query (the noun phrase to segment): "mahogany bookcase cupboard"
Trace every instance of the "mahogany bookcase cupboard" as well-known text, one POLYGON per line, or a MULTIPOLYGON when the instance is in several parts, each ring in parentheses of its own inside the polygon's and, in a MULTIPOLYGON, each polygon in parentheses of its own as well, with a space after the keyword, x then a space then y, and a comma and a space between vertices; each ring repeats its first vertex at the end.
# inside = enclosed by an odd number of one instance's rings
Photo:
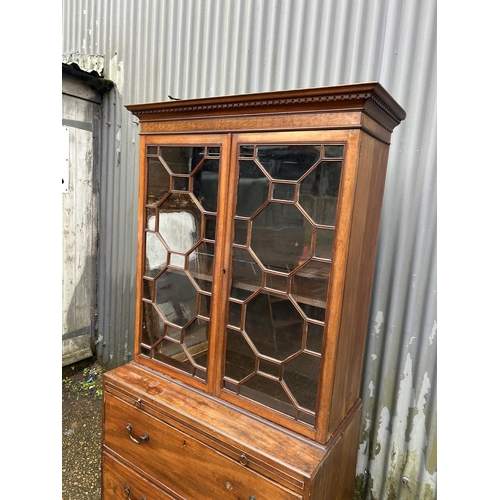
POLYGON ((104 374, 102 490, 103 499, 275 500, 308 499, 352 499, 361 419, 360 382, 378 232, 391 132, 406 116, 404 111, 379 83, 360 84, 135 105, 127 107, 140 120, 140 170, 136 316, 134 361, 104 374))

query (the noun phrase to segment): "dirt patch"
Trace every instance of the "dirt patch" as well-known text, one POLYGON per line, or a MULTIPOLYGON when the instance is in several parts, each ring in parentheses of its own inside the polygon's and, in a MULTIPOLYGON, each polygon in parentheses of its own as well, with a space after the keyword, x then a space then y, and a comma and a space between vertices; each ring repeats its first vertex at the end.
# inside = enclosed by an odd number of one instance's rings
POLYGON ((62 371, 62 500, 101 500, 101 437, 102 415, 102 376, 104 369, 93 360, 89 359, 64 367, 62 371))

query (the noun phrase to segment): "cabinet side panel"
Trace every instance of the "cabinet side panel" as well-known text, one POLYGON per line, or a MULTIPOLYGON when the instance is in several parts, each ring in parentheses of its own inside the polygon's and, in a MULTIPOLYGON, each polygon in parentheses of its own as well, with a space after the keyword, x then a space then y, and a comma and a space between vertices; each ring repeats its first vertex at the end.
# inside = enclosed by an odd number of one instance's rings
POLYGON ((342 308, 339 341, 336 359, 333 394, 331 405, 329 433, 333 433, 343 418, 358 399, 364 351, 374 269, 389 147, 363 132, 361 139, 361 146, 354 200, 351 234, 347 256, 347 264, 345 285, 342 308))
POLYGON ((312 481, 311 491, 310 500, 352 500, 354 495, 357 456, 361 419, 361 400, 359 400, 338 431, 340 438, 333 437, 336 441, 328 455, 319 468, 312 481))

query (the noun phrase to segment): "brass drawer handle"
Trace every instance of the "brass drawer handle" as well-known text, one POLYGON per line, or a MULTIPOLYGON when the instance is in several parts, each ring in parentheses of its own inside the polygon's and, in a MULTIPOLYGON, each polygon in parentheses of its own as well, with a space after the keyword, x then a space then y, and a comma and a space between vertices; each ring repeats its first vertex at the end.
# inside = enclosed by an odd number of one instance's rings
POLYGON ((126 428, 129 432, 129 436, 132 441, 137 444, 139 444, 143 441, 148 441, 149 439, 149 437, 147 433, 144 434, 137 439, 132 436, 132 426, 129 422, 129 424, 127 424, 126 428))
MULTIPOLYGON (((125 486, 125 491, 127 494, 127 498, 128 496, 127 500, 133 500, 130 498, 130 494, 131 490, 129 486, 125 486)), ((146 500, 145 497, 143 497, 139 500, 146 500)))
POLYGON ((249 461, 248 458, 244 452, 240 457, 240 459, 239 460, 241 465, 247 466, 249 461))

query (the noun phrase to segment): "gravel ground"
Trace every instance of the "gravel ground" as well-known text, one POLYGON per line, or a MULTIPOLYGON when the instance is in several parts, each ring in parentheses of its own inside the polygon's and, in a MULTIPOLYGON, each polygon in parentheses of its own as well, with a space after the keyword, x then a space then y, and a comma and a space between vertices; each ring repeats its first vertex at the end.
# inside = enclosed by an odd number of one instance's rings
POLYGON ((101 496, 101 435, 102 413, 102 384, 101 377, 104 370, 94 360, 89 359, 64 367, 62 371, 62 500, 100 500, 101 496))

